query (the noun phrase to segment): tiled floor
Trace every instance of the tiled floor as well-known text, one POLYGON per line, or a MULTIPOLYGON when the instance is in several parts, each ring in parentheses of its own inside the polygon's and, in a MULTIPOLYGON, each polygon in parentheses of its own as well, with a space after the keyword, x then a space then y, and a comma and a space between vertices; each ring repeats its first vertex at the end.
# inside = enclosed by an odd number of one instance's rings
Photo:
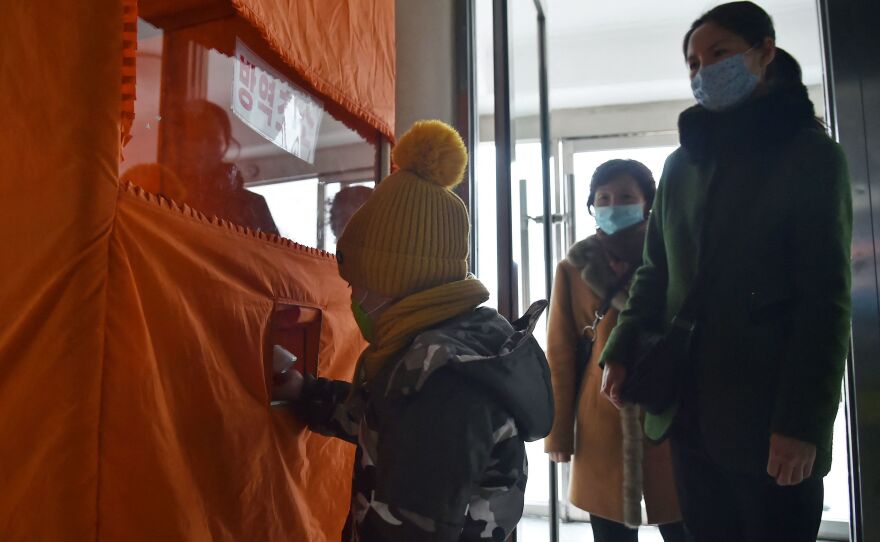
MULTIPOLYGON (((549 542, 549 525, 546 518, 524 517, 518 525, 518 542, 549 542)), ((593 542, 592 532, 588 523, 576 522, 560 523, 560 542, 593 542)), ((662 538, 658 530, 653 527, 642 527, 639 533, 639 542, 662 542, 662 538)))
MULTIPOLYGON (((546 518, 530 517, 526 516, 520 521, 517 532, 518 536, 518 542, 549 542, 549 525, 546 518)), ((593 542, 592 532, 588 523, 578 522, 560 523, 560 542, 593 542)), ((654 527, 642 527, 639 532, 639 542, 662 542, 663 540, 658 530, 654 527)))

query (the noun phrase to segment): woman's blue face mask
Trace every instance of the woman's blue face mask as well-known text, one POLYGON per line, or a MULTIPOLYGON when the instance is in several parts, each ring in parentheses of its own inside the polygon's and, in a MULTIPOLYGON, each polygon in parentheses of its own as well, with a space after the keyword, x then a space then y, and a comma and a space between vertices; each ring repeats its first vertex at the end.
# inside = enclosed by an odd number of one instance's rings
POLYGON ((749 70, 746 61, 746 56, 752 49, 748 51, 734 55, 714 64, 701 68, 691 82, 692 91, 697 101, 705 108, 710 111, 716 112, 729 109, 743 102, 751 96, 761 79, 749 70))
POLYGON ((639 203, 636 204, 596 207, 594 211, 594 215, 599 229, 608 235, 612 235, 618 231, 622 230, 639 223, 645 220, 645 208, 644 204, 639 203))

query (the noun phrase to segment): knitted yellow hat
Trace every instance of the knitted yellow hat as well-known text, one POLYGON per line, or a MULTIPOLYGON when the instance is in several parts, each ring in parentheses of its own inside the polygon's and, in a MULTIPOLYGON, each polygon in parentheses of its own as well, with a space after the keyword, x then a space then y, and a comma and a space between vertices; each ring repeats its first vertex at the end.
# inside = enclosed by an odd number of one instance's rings
POLYGON ((454 129, 441 121, 430 120, 416 122, 399 141, 391 155, 399 169, 384 179, 363 206, 354 214, 337 243, 337 251, 341 276, 352 284, 394 298, 399 298, 446 283, 464 279, 467 275, 469 221, 465 204, 452 190, 461 181, 468 159, 462 139, 454 129))

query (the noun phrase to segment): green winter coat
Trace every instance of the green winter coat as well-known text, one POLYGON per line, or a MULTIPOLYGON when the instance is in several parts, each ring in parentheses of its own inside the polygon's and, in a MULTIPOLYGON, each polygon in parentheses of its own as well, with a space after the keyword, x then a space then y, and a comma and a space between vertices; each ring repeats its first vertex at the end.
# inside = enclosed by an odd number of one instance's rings
MULTIPOLYGON (((816 444, 818 450, 813 476, 825 476, 830 469, 833 423, 837 412, 850 331, 850 252, 852 215, 850 186, 845 160, 840 147, 817 125, 805 89, 769 93, 727 113, 711 113, 697 106, 684 112, 679 120, 682 145, 666 162, 648 229, 643 266, 637 272, 630 300, 601 357, 624 364, 633 362, 635 339, 642 330, 662 330, 677 312, 689 290, 698 265, 704 266, 707 279, 692 350, 692 361, 681 394, 694 420, 692 426, 709 455, 719 464, 746 473, 766 473, 770 433, 778 433, 816 444), (703 222, 706 238, 699 242, 703 222)), ((657 429, 657 418, 647 420, 648 429, 657 429)))

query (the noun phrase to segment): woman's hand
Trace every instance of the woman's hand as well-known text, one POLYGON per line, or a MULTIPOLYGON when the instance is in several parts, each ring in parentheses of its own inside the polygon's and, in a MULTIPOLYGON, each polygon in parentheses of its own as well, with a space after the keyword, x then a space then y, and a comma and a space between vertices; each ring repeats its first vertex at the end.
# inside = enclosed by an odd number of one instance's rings
POLYGON ((767 471, 769 475, 775 479, 777 484, 781 486, 792 486, 800 483, 811 475, 816 455, 816 445, 776 433, 770 436, 770 447, 767 471))
POLYGON ((571 454, 562 452, 550 452, 549 455, 552 462, 559 463, 566 463, 570 462, 571 458, 571 454))
POLYGON ((291 369, 281 373, 274 373, 273 380, 272 401, 282 401, 295 402, 299 400, 302 392, 304 378, 301 372, 295 369, 291 369))
POLYGON ((627 371, 625 366, 613 361, 606 361, 603 372, 601 387, 601 393, 619 409, 623 404, 620 395, 622 386, 626 378, 627 371))

